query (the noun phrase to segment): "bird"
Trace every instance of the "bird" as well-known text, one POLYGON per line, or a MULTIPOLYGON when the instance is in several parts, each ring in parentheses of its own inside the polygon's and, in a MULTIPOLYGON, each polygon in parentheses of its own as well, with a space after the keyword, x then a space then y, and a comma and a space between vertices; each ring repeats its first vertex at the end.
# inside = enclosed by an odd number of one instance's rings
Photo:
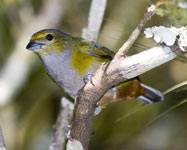
MULTIPOLYGON (((32 35, 30 40, 25 49, 32 51, 38 55, 42 62, 46 71, 51 78, 72 98, 74 99, 77 93, 85 84, 85 79, 89 79, 89 75, 95 74, 94 73, 103 62, 108 63, 114 58, 115 52, 95 42, 91 41, 78 37, 74 37, 67 34, 56 29, 44 29, 37 32, 32 35)), ((164 99, 163 95, 160 91, 142 83, 138 77, 137 77, 114 87, 112 87, 101 99, 98 103, 98 105, 101 105, 114 102, 123 101, 129 99, 136 99, 146 104, 150 104, 161 101, 164 99)))

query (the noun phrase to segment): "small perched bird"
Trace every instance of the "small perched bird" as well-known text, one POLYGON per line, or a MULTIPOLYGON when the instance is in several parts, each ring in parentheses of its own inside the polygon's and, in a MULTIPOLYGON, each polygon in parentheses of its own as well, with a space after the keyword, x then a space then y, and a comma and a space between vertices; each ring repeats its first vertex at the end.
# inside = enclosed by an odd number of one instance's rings
MULTIPOLYGON (((115 54, 114 52, 103 46, 94 42, 90 41, 77 37, 73 37, 58 30, 54 29, 44 29, 33 34, 30 41, 26 47, 27 49, 35 52, 40 58, 43 63, 46 70, 50 77, 61 87, 74 99, 77 93, 85 84, 83 79, 88 73, 93 74, 97 69, 102 62, 107 62, 111 60, 115 54)), ((116 87, 109 90, 100 101, 99 104, 104 104, 110 102, 123 101, 121 100, 136 98, 146 104, 157 102, 163 100, 163 96, 161 92, 146 85, 145 85, 135 78, 127 82, 121 84, 116 87)))

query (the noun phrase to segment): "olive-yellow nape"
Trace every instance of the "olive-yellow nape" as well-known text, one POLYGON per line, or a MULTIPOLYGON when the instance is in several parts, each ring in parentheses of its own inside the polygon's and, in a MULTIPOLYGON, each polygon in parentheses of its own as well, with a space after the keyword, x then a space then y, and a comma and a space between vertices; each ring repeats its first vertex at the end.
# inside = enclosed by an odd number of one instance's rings
MULTIPOLYGON (((77 37, 73 37, 67 34, 55 29, 46 29, 39 31, 32 35, 30 41, 26 47, 27 49, 35 52, 40 58, 43 63, 46 70, 49 75, 59 86, 63 88, 65 92, 69 94, 74 99, 77 93, 84 85, 83 77, 88 74, 93 74, 97 69, 102 62, 107 62, 111 60, 115 54, 113 51, 103 46, 92 41, 88 41, 84 39, 77 37)), ((128 99, 136 98, 142 102, 148 104, 156 102, 163 100, 163 96, 161 92, 146 85, 142 83, 138 79, 134 79, 120 85, 114 88, 117 90, 109 90, 105 95, 100 101, 100 104, 107 103, 108 100, 113 102, 128 99)))

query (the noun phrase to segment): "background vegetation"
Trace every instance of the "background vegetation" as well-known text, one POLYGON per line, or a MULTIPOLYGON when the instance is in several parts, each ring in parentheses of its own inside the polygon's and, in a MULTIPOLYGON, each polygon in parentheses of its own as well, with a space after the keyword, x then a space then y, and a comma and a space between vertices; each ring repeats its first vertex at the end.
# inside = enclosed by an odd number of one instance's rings
MULTIPOLYGON (((0 120, 8 150, 42 150, 47 149, 51 137, 52 125, 55 123, 60 105, 60 100, 64 93, 47 75, 39 59, 25 48, 31 34, 43 28, 43 26, 33 24, 33 22, 44 22, 50 14, 58 13, 56 9, 48 9, 46 6, 46 13, 38 19, 37 16, 41 15, 45 6, 52 5, 58 0, 51 1, 27 0, 1 0, 0 3, 0 97, 0 120), (14 67, 7 70, 14 70, 14 74, 8 73, 11 77, 10 83, 14 83, 14 80, 17 80, 16 76, 27 70, 27 73, 19 77, 22 83, 18 86, 7 86, 8 81, 4 82, 4 76, 7 67, 13 54, 18 53, 14 59, 14 67), (19 60, 23 60, 25 66, 19 66, 19 60), (7 95, 8 99, 2 96, 7 95)), ((90 149, 97 150, 101 149, 108 150, 125 149, 132 150, 136 149, 159 150, 168 149, 185 150, 187 147, 186 138, 187 140, 187 119, 186 115, 187 111, 187 58, 184 56, 175 60, 165 64, 142 75, 141 78, 143 82, 166 93, 165 96, 165 101, 150 105, 143 105, 139 102, 135 100, 127 101, 109 105, 103 110, 101 114, 95 117, 94 124, 94 134, 91 140, 90 149), (168 92, 165 91, 182 82, 184 83, 168 92)), ((103 45, 113 50, 119 49, 128 36, 138 23, 149 5, 159 1, 139 0, 108 0, 108 3, 98 42, 103 45)), ((52 16, 54 22, 48 22, 44 28, 56 28, 73 36, 80 36, 82 29, 87 23, 88 13, 91 1, 85 0, 62 0, 61 4, 64 5, 63 12, 58 19, 56 15, 52 16)), ((181 8, 179 4, 187 5, 185 0, 172 0, 166 2, 160 8, 157 13, 148 24, 147 26, 163 25, 168 27, 173 26, 187 26, 187 8, 181 8)), ((154 45, 154 41, 144 39, 142 34, 130 51, 129 55, 145 50, 154 45)))

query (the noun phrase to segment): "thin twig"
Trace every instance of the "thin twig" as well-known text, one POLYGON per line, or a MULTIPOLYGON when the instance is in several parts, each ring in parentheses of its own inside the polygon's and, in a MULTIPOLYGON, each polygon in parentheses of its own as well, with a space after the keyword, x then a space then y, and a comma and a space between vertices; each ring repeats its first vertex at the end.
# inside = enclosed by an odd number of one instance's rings
POLYGON ((151 18, 155 13, 155 6, 153 5, 151 6, 147 9, 147 11, 144 15, 144 16, 141 20, 139 24, 131 34, 126 42, 124 43, 115 56, 116 57, 124 56, 130 48, 137 38, 144 27, 147 21, 151 19, 151 18))

